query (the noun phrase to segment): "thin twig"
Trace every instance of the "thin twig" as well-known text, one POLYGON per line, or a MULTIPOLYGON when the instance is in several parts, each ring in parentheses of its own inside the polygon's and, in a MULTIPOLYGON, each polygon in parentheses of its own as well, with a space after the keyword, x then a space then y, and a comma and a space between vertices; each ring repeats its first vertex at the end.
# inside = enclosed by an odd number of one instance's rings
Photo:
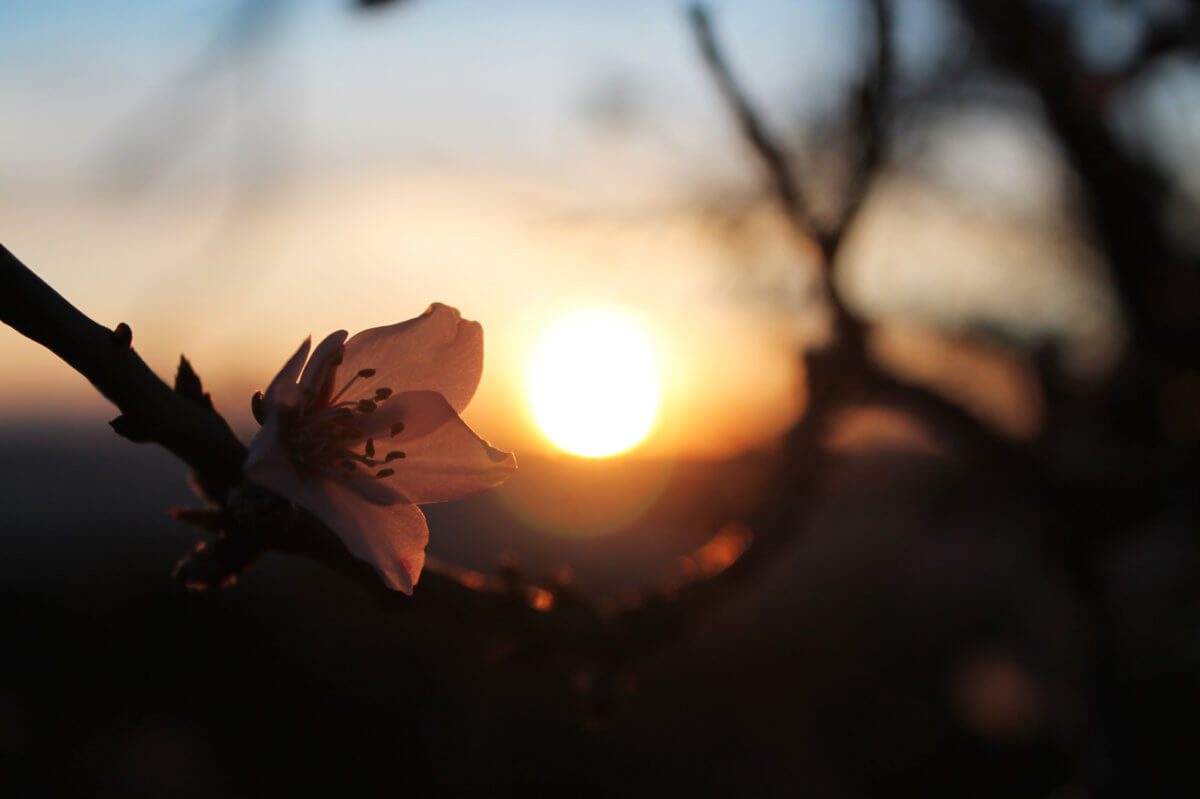
POLYGON ((775 195, 795 226, 815 242, 819 240, 819 228, 798 185, 793 167, 784 149, 776 143, 736 80, 718 43, 707 10, 701 4, 693 4, 688 12, 694 34, 704 60, 722 96, 733 113, 743 135, 759 158, 775 195))
MULTIPOLYGON (((889 136, 888 114, 894 76, 893 13, 889 0, 869 0, 873 25, 874 57, 859 94, 856 119, 861 155, 851 178, 842 212, 830 227, 824 229, 810 213, 808 203, 782 147, 772 137, 733 76, 705 7, 698 3, 689 7, 689 17, 703 59, 749 144, 765 168, 773 193, 799 234, 816 244, 822 258, 822 275, 825 291, 834 312, 834 336, 825 350, 807 353, 806 362, 811 394, 806 418, 789 433, 786 449, 797 456, 800 470, 812 467, 811 436, 820 436, 827 418, 846 403, 871 399, 893 403, 919 415, 931 415, 951 431, 959 442, 977 457, 1023 460, 1018 447, 962 408, 932 392, 884 372, 867 354, 868 325, 849 309, 835 287, 832 275, 844 236, 857 219, 865 198, 886 156, 889 136)), ((786 494, 794 484, 797 470, 787 466, 780 490, 786 494)))
POLYGON ((827 246, 828 251, 835 252, 846 232, 855 219, 884 160, 890 140, 889 117, 889 99, 892 95, 894 74, 893 21, 891 5, 887 0, 869 0, 873 22, 874 60, 864 77, 859 97, 856 125, 861 153, 852 171, 841 214, 826 236, 832 240, 827 246))
POLYGON ((688 12, 692 29, 705 64, 749 145, 762 164, 773 193, 798 235, 815 246, 820 256, 820 266, 826 295, 834 313, 834 337, 841 339, 846 351, 856 353, 856 360, 863 361, 864 332, 862 323, 841 298, 832 278, 842 239, 857 215, 886 151, 887 133, 886 107, 893 74, 892 19, 890 4, 885 0, 870 0, 874 22, 875 59, 860 91, 858 125, 862 154, 851 177, 842 211, 832 225, 823 226, 813 213, 785 149, 773 137, 734 76, 717 38, 709 13, 701 3, 690 5, 688 12))

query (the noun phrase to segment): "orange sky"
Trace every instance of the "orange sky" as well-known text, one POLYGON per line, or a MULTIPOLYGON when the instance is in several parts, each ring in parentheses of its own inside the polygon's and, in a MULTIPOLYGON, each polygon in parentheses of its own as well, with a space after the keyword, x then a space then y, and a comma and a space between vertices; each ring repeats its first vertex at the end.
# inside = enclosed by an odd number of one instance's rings
MULTIPOLYGON (((557 318, 595 306, 620 310, 641 320, 663 357, 663 404, 655 427, 641 453, 720 456, 769 441, 794 417, 798 402, 792 326, 783 315, 730 304, 721 292, 734 266, 701 221, 685 214, 615 222, 600 214, 571 218, 561 212, 561 199, 511 181, 410 173, 325 183, 310 195, 291 196, 276 213, 265 214, 208 247, 204 199, 123 210, 109 206, 103 215, 87 204, 16 208, 19 234, 7 243, 17 254, 87 313, 108 324, 126 320, 135 330, 135 346, 160 373, 168 374, 179 352, 185 352, 214 391, 219 406, 239 424, 248 425, 248 394, 265 383, 303 336, 340 328, 356 330, 415 316, 432 300, 450 303, 485 325, 486 363, 483 385, 467 416, 495 443, 519 450, 544 449, 547 444, 531 422, 525 382, 530 356, 543 330, 557 318), (181 256, 181 242, 200 242, 181 256), (136 240, 121 231, 141 230, 136 240)), ((104 414, 81 379, 36 346, 7 331, 0 333, 0 358, 8 365, 0 415, 104 414)))
MULTIPOLYGON (((336 4, 307 6, 247 59, 203 61, 221 14, 202 2, 182 6, 99 4, 64 28, 35 4, 18 8, 0 31, 0 100, 11 122, 0 128, 0 240, 85 312, 103 323, 129 322, 139 351, 165 377, 185 352, 236 427, 251 429, 248 401, 304 336, 387 324, 419 314, 432 300, 449 303, 485 326, 486 360, 483 385, 467 416, 485 437, 518 453, 549 448, 531 421, 525 375, 538 338, 554 319, 597 306, 632 314, 648 328, 663 359, 663 406, 640 455, 722 456, 770 442, 791 422, 803 402, 795 352, 821 330, 807 265, 773 209, 755 207, 734 226, 712 208, 741 203, 759 188, 757 170, 702 69, 675 2, 579 3, 559 15, 514 2, 503 36, 464 3, 427 3, 367 24, 336 4), (185 12, 206 25, 174 26, 185 12)), ((1109 296, 1087 247, 1063 232, 1064 172, 1036 136, 993 115, 966 115, 936 129, 922 181, 895 175, 874 194, 845 250, 844 289, 858 308, 884 317, 964 326, 979 322, 1020 335, 1066 337, 1068 354, 1085 367, 1110 357, 1120 339, 1109 296)), ((772 2, 716 7, 734 61, 782 136, 795 133, 782 108, 801 117, 828 111, 854 69, 857 22, 840 3, 772 2)), ((0 329, 0 422, 53 418, 108 419, 112 410, 70 369, 8 329, 0 329)), ((937 18, 904 5, 899 51, 908 69, 920 70, 940 45, 937 18)))
MULTIPOLYGON (((778 217, 768 207, 750 215, 743 233, 750 245, 732 246, 697 212, 669 209, 622 214, 605 207, 576 208, 552 187, 517 178, 409 170, 323 180, 221 230, 219 203, 198 194, 153 204, 25 203, 5 210, 16 232, 7 245, 97 321, 131 323, 139 351, 162 374, 169 375, 180 352, 188 354, 234 425, 251 430, 248 402, 304 336, 344 328, 351 332, 417 315, 433 300, 453 304, 485 326, 486 362, 483 384, 466 416, 492 442, 519 452, 550 448, 532 421, 526 387, 531 354, 548 324, 572 312, 597 307, 621 310, 638 319, 652 336, 663 365, 663 403, 657 424, 638 454, 718 457, 771 442, 801 407, 803 379, 796 364, 797 346, 820 331, 817 307, 796 313, 807 292, 806 268, 778 217)), ((1079 329, 1073 353, 1083 363, 1110 355, 1118 339, 1102 286, 1087 278, 1083 246, 978 218, 937 201, 937 195, 884 184, 847 249, 845 284, 860 305, 886 315, 916 317, 935 308, 951 326, 982 318, 1035 335, 1071 323, 1079 329)), ((0 358, 7 366, 0 416, 12 419, 69 414, 106 419, 111 413, 78 376, 32 343, 7 330, 0 332, 0 358)))

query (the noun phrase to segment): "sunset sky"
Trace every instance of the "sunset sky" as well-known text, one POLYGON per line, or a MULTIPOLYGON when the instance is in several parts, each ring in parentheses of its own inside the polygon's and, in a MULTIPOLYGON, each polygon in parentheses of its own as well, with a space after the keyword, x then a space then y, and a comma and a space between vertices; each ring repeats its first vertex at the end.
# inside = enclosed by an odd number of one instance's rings
MULTIPOLYGON (((532 420, 528 384, 532 357, 549 326, 595 307, 624 314, 646 330, 661 365, 662 404, 642 454, 716 457, 770 442, 803 404, 795 352, 821 328, 802 257, 770 207, 753 206, 733 232, 718 211, 750 199, 759 177, 699 62, 679 2, 486 2, 419 0, 375 13, 352 12, 345 3, 102 2, 58 14, 54 2, 6 2, 0 13, 0 240, 86 313, 104 323, 129 322, 139 351, 164 376, 186 352, 235 426, 250 428, 248 400, 306 335, 387 324, 419 314, 432 300, 450 304, 484 325, 487 361, 482 388, 467 416, 488 439, 519 452, 550 448, 532 420)), ((1060 167, 1027 130, 968 115, 946 126, 927 168, 939 190, 893 175, 883 184, 847 252, 847 281, 863 308, 901 318, 948 314, 952 325, 975 315, 1026 333, 1075 337, 1081 358, 1103 358, 1117 339, 1110 303, 1084 245, 952 205, 945 193, 972 179, 993 206, 1019 196, 1024 214, 1055 207, 1065 190, 1060 167), (1029 278, 1015 293, 998 289, 997 259, 1029 278)), ((782 135, 810 134, 810 122, 834 110, 858 67, 860 24, 851 3, 765 1, 713 4, 720 32, 736 68, 782 135)), ((106 405, 79 377, 40 348, 7 329, 0 330, 0 362, 6 363, 0 420, 108 417, 106 405)), ((904 74, 916 80, 934 64, 948 34, 935 2, 900 3, 899 40, 904 74)))

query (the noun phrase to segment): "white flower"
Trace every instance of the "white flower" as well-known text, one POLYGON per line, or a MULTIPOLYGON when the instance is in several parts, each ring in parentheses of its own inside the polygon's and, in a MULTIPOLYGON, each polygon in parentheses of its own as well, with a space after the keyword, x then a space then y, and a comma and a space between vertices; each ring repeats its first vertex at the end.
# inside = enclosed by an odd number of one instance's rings
POLYGON ((274 378, 256 410, 262 424, 243 469, 247 478, 270 489, 314 514, 338 535, 351 553, 374 566, 389 587, 411 594, 424 564, 428 529, 419 504, 455 499, 498 485, 516 469, 515 458, 480 439, 458 416, 477 389, 482 370, 482 329, 479 323, 463 320, 456 309, 435 303, 420 317, 389 326, 366 330, 348 339, 345 330, 330 334, 309 354, 310 340, 306 340, 274 378))

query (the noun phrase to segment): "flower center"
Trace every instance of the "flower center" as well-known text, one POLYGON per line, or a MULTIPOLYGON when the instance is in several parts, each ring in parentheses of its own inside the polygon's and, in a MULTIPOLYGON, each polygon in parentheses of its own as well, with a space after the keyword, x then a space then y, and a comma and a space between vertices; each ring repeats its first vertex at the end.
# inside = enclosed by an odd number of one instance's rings
MULTIPOLYGON (((299 470, 331 476, 345 476, 361 467, 373 469, 407 456, 403 450, 392 450, 377 456, 375 439, 364 435, 362 424, 394 392, 388 387, 376 388, 372 398, 341 400, 348 390, 359 378, 370 378, 376 374, 376 369, 362 369, 350 378, 325 406, 315 411, 297 409, 282 421, 281 440, 293 463, 299 470)), ((395 422, 389 427, 387 438, 394 437, 405 430, 404 422, 395 422)), ((385 467, 374 473, 374 478, 381 479, 394 475, 394 469, 385 467)))

